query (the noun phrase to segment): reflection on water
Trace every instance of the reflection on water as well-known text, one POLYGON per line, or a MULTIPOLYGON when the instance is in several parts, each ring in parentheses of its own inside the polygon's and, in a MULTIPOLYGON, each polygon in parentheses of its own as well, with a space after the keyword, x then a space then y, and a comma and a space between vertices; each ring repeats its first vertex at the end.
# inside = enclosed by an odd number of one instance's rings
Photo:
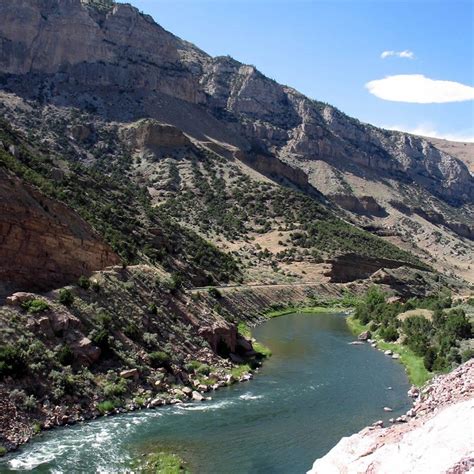
POLYGON ((187 460, 193 472, 206 474, 279 473, 289 474, 306 472, 316 458, 324 454, 341 438, 376 420, 396 416, 407 410, 409 402, 406 393, 409 387, 402 366, 367 345, 348 345, 352 338, 341 315, 327 314, 296 314, 273 319, 253 330, 254 336, 269 347, 273 354, 253 381, 223 389, 213 394, 213 401, 200 404, 189 404, 104 418, 82 425, 47 432, 14 456, 0 462, 0 472, 31 469, 35 472, 122 472, 132 458, 144 452, 160 449, 176 452, 187 460), (392 406, 394 413, 384 413, 383 406, 392 406))

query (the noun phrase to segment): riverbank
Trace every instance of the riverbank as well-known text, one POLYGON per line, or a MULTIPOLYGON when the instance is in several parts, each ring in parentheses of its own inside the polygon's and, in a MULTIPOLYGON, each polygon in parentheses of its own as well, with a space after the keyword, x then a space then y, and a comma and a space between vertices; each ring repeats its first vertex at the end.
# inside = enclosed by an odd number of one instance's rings
MULTIPOLYGON (((396 354, 395 359, 404 365, 408 377, 411 383, 418 387, 422 386, 435 375, 425 368, 423 358, 413 353, 413 351, 399 343, 388 343, 376 334, 372 334, 371 338, 374 342, 376 348, 382 352, 391 351, 391 357, 396 354)), ((364 325, 352 315, 347 317, 347 323, 352 333, 356 336, 360 335, 361 333, 369 331, 369 325, 364 325)))
POLYGON ((95 421, 48 432, 0 464, 0 471, 7 473, 16 469, 35 469, 44 471, 71 472, 79 465, 86 472, 95 472, 100 468, 119 473, 134 460, 155 452, 175 453, 185 460, 191 472, 224 472, 228 474, 240 474, 244 472, 272 472, 276 469, 289 474, 305 473, 316 457, 324 455, 344 435, 356 431, 376 419, 404 414, 411 404, 406 394, 409 386, 402 367, 367 346, 353 346, 349 344, 353 339, 342 315, 317 313, 317 315, 297 314, 271 319, 251 329, 253 337, 273 351, 272 357, 267 360, 249 384, 240 383, 209 393, 213 400, 202 403, 184 402, 154 410, 138 410, 133 413, 99 418, 95 421), (384 413, 383 406, 393 407, 393 413, 384 413))
POLYGON ((386 429, 378 423, 340 441, 329 453, 314 462, 309 474, 334 474, 342 472, 367 472, 388 473, 399 472, 460 473, 470 472, 474 465, 474 453, 472 442, 472 419, 474 408, 474 359, 462 365, 448 374, 435 377, 423 390, 412 392, 415 397, 414 406, 400 422, 386 429))
POLYGON ((281 301, 287 306, 286 315, 316 294, 336 298, 340 295, 338 289, 315 285, 293 287, 237 289, 211 293, 207 291, 189 292, 169 289, 169 283, 162 275, 147 267, 137 266, 124 269, 118 267, 95 274, 93 278, 68 289, 70 300, 66 306, 58 301, 58 291, 46 295, 26 294, 16 297, 15 303, 0 307, 1 323, 30 342, 26 347, 11 347, 24 363, 21 379, 13 373, 4 379, 0 400, 4 416, 0 416, 0 451, 15 449, 42 431, 58 426, 70 425, 103 416, 176 403, 180 400, 207 399, 207 392, 238 381, 250 379, 258 364, 246 358, 245 354, 262 359, 270 355, 268 349, 255 342, 255 347, 237 332, 237 323, 244 322, 250 326, 269 318, 261 315, 281 301), (39 311, 29 311, 22 306, 24 300, 44 303, 39 311), (39 384, 29 380, 39 369, 43 372, 39 384), (113 361, 113 375, 110 371, 109 360, 113 361), (119 303, 114 296, 119 293, 121 297, 119 303))

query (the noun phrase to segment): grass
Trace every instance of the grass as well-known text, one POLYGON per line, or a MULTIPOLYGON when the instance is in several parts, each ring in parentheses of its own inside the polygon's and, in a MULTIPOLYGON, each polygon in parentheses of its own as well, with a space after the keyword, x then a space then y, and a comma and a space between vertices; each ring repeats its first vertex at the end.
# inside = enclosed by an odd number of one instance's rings
POLYGON ((240 378, 241 377, 245 374, 251 372, 251 367, 247 364, 242 364, 231 369, 231 375, 236 379, 240 378))
POLYGON ((109 400, 105 400, 105 401, 98 403, 97 408, 101 414, 104 414, 113 411, 116 407, 114 402, 109 400))
MULTIPOLYGON (((423 358, 414 354, 412 350, 402 344, 396 343, 389 343, 380 338, 377 334, 373 334, 372 338, 376 340, 378 348, 383 351, 389 350, 400 355, 400 361, 404 366, 409 379, 412 384, 418 387, 424 385, 434 375, 425 368, 423 358)), ((368 325, 364 325, 352 316, 349 316, 346 320, 349 328, 354 335, 357 335, 364 331, 368 330, 368 325)))
POLYGON ((271 348, 269 348, 263 344, 256 341, 252 343, 254 351, 256 352, 262 357, 266 358, 271 357, 272 353, 270 349, 271 348))
POLYGON ((358 335, 362 332, 368 330, 368 325, 365 325, 361 323, 358 319, 354 318, 354 316, 349 316, 346 320, 348 326, 350 330, 354 335, 358 335))
MULTIPOLYGON (((262 358, 269 358, 272 354, 271 350, 263 344, 256 341, 252 343, 254 351, 258 353, 262 358)), ((247 339, 252 339, 252 335, 250 329, 246 324, 242 322, 238 324, 238 331, 241 335, 247 339)))
POLYGON ((145 462, 138 467, 138 472, 149 474, 184 474, 189 473, 185 466, 185 462, 178 455, 164 452, 151 453, 146 459, 145 462))

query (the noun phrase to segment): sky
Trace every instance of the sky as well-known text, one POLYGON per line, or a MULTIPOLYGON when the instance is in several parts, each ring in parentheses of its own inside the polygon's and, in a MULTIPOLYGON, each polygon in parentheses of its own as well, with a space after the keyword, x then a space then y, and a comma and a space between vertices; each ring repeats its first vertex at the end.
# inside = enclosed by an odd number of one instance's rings
POLYGON ((128 0, 142 11, 151 15, 157 23, 178 36, 191 42, 213 56, 228 55, 244 63, 255 65, 261 72, 283 84, 293 87, 311 98, 329 103, 359 120, 383 127, 449 139, 474 142, 474 0, 323 0, 128 0))

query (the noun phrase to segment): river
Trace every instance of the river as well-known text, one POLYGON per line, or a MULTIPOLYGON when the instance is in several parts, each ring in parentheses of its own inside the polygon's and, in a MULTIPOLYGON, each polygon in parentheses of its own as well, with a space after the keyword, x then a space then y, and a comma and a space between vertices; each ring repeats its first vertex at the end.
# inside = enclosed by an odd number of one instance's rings
POLYGON ((407 391, 409 384, 402 366, 369 345, 349 345, 354 338, 348 330, 343 314, 294 314, 272 319, 253 330, 253 335, 274 353, 252 381, 231 386, 213 393, 213 400, 199 404, 193 403, 102 418, 85 424, 48 431, 15 453, 0 461, 0 472, 26 471, 60 473, 126 472, 127 463, 141 454, 160 449, 177 453, 187 461, 191 472, 202 474, 283 474, 304 473, 341 438, 357 431, 376 420, 399 416, 410 407, 407 391), (385 406, 392 407, 393 413, 383 412, 385 406))

